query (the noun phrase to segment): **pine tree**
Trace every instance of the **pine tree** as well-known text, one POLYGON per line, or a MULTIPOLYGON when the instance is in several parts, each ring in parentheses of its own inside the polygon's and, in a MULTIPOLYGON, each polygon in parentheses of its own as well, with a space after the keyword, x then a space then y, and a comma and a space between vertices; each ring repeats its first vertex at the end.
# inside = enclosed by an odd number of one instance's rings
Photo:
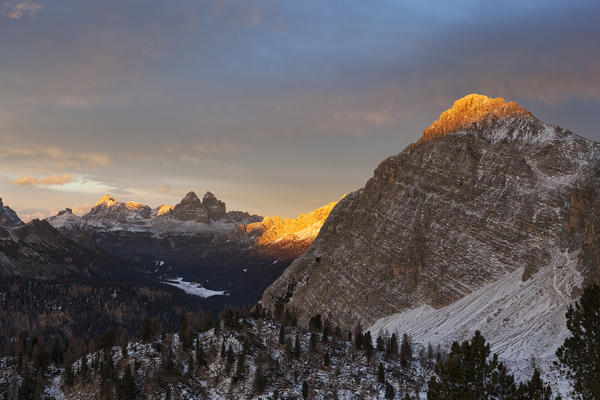
POLYGON ((70 364, 66 366, 65 371, 64 383, 66 386, 70 386, 73 385, 74 381, 74 377, 72 365, 70 364))
POLYGON ((127 400, 131 400, 135 398, 137 390, 134 377, 131 372, 130 366, 128 365, 125 370, 123 377, 121 381, 122 393, 122 398, 127 400))
POLYGON ((295 359, 299 359, 300 358, 301 350, 300 340, 298 335, 297 333, 295 338, 294 353, 294 357, 295 359))
POLYGON ((87 380, 89 372, 87 357, 88 356, 84 354, 81 361, 81 366, 79 372, 79 373, 85 381, 86 380, 87 380))
POLYGON ((403 367, 408 367, 412 359, 412 348, 409 337, 406 333, 404 333, 401 346, 400 349, 400 362, 403 367))
POLYGON ((570 307, 566 314, 567 326, 571 334, 556 352, 561 368, 574 382, 574 389, 583 400, 594 399, 600 399, 600 285, 594 284, 585 288, 580 300, 570 307))
POLYGON ((384 383, 385 381, 385 370, 383 364, 380 362, 378 366, 378 380, 380 383, 384 383))
POLYGON ((254 381, 254 388, 257 393, 263 393, 267 386, 267 381, 264 375, 262 368, 258 367, 256 369, 254 381))
POLYGON ((540 375, 540 372, 536 367, 530 380, 524 384, 519 387, 519 393, 522 399, 537 400, 552 400, 552 391, 550 385, 545 385, 540 375))
POLYGON ((184 351, 192 347, 193 337, 191 333, 188 328, 188 321, 186 316, 182 315, 180 318, 179 331, 179 339, 182 344, 184 351))
POLYGON ((310 347, 311 351, 316 352, 317 348, 317 341, 318 343, 317 337, 315 332, 311 332, 310 339, 310 347))
POLYGON ((288 358, 289 359, 291 359, 293 356, 294 358, 294 352, 292 348, 292 341, 291 337, 288 337, 286 340, 285 349, 285 353, 288 358))
POLYGON ((385 398, 388 400, 393 400, 395 397, 395 390, 393 386, 391 384, 387 383, 386 382, 385 398))
POLYGON ((302 394, 304 399, 308 399, 309 397, 309 395, 310 389, 308 384, 307 381, 303 381, 302 388, 302 394))
POLYGON ((398 354, 398 342, 397 337, 395 333, 393 333, 388 342, 386 353, 388 357, 396 357, 398 354))
POLYGON ((142 329, 140 334, 142 341, 147 343, 148 342, 152 339, 153 333, 151 324, 150 320, 146 319, 145 318, 142 325, 142 329))
POLYGON ((496 353, 489 361, 490 351, 490 345, 486 343, 481 333, 477 330, 470 342, 466 341, 460 346, 457 341, 452 344, 452 349, 446 361, 441 356, 436 367, 437 377, 433 376, 429 382, 427 396, 428 400, 442 400, 487 399, 491 398, 498 399, 515 399, 518 393, 512 376, 508 372, 503 364, 499 362, 496 353))
POLYGON ((235 383, 240 381, 244 378, 245 374, 245 356, 244 352, 240 352, 238 355, 236 370, 233 378, 233 382, 235 383))
POLYGON ((331 362, 330 357, 328 352, 325 352, 324 357, 324 366, 330 366, 331 362))
POLYGON ((369 330, 363 335, 363 339, 362 348, 364 348, 367 359, 370 360, 373 354, 374 348, 373 349, 372 338, 369 330))
POLYGON ((355 339, 355 346, 357 350, 361 350, 363 342, 363 339, 362 328, 360 324, 360 323, 356 325, 354 337, 355 339))
POLYGON ((122 358, 128 358, 128 351, 127 346, 128 344, 125 340, 125 342, 121 344, 121 348, 122 358))
POLYGON ((200 367, 202 367, 206 365, 206 361, 205 354, 203 348, 202 342, 197 337, 196 342, 196 364, 200 367))
POLYGON ((279 333, 279 344, 284 344, 285 342, 285 329, 283 325, 281 325, 279 333))
POLYGON ((385 349, 385 343, 382 337, 380 336, 378 336, 376 340, 376 347, 377 351, 384 351, 385 349))

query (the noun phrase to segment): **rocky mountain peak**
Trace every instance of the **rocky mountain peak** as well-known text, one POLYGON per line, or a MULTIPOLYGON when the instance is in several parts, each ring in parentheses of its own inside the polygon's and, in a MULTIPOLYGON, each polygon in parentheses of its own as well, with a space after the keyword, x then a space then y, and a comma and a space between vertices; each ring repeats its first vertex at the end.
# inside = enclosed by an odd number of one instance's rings
POLYGON ((4 228, 7 229, 12 228, 23 225, 23 223, 14 210, 7 206, 4 206, 3 203, 2 198, 0 198, 0 228, 4 228))
POLYGON ((73 213, 72 214, 72 209, 70 208, 66 208, 65 210, 59 211, 57 215, 59 216, 64 215, 72 215, 73 213))
POLYGON ((423 135, 419 141, 426 141, 450 133, 455 132, 468 125, 489 119, 527 117, 535 119, 531 112, 521 107, 516 103, 511 101, 507 102, 502 98, 490 98, 486 96, 478 94, 470 94, 460 99, 456 100, 451 108, 443 112, 438 119, 432 125, 425 129, 423 135))
POLYGON ((101 206, 103 205, 107 207, 111 207, 117 204, 118 203, 110 194, 106 194, 106 195, 101 196, 97 203, 96 202, 95 206, 101 206))
POLYGON ((173 209, 173 213, 176 219, 187 221, 194 221, 198 222, 209 223, 208 211, 203 205, 201 201, 193 191, 190 191, 173 209))
MULTIPOLYGON (((600 145, 557 127, 544 124, 516 104, 472 94, 459 101, 425 132, 424 140, 383 161, 365 186, 342 199, 327 218, 314 242, 263 295, 263 303, 268 309, 284 303, 297 312, 300 324, 306 324, 313 315, 320 314, 344 329, 350 329, 359 322, 365 327, 386 316, 423 306, 440 309, 524 266, 521 277, 524 282, 549 266, 555 282, 569 282, 565 286, 576 286, 577 278, 588 282, 600 280, 600 233, 590 227, 600 227, 600 171, 598 164, 600 145), (460 128, 465 134, 447 135, 460 128), (487 117, 503 117, 488 122, 487 117), (523 138, 519 144, 509 139, 523 138)), ((571 290, 561 290, 559 297, 569 300, 571 290)))
POLYGON ((204 207, 208 210, 210 220, 219 220, 224 218, 226 214, 226 207, 225 203, 217 199, 215 195, 208 190, 203 197, 202 203, 204 207))
POLYGON ((156 208, 156 216, 167 214, 173 210, 174 208, 173 206, 164 204, 162 204, 156 208))

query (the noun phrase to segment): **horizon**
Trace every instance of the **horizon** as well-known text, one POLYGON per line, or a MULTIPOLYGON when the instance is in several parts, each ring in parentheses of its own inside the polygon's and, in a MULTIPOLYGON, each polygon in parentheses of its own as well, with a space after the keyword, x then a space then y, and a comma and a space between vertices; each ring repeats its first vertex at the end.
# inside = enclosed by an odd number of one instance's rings
POLYGON ((294 218, 362 187, 380 162, 411 144, 456 100, 472 92, 516 102, 544 122, 558 125, 590 140, 600 140, 598 107, 600 103, 600 57, 596 43, 584 39, 600 35, 594 16, 600 12, 600 5, 589 0, 575 5, 558 2, 494 2, 494 14, 489 12, 491 2, 468 2, 457 6, 434 3, 366 5, 358 2, 352 8, 341 4, 256 2, 251 4, 222 1, 151 3, 106 1, 100 7, 89 1, 5 0, 0 7, 0 30, 3 56, 0 75, 0 197, 25 220, 50 216, 68 207, 80 214, 89 210, 100 196, 109 193, 121 202, 136 201, 153 206, 178 203, 188 191, 212 192, 232 210, 294 218))

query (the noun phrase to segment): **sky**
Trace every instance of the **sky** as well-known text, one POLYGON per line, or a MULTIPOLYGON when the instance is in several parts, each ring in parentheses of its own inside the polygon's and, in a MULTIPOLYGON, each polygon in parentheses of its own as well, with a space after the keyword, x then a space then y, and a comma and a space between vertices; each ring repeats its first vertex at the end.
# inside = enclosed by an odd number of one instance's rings
POLYGON ((499 1, 301 0, 238 0, 0 0, 0 197, 24 219, 47 216, 67 207, 84 213, 106 192, 123 201, 139 201, 150 205, 175 204, 191 189, 201 196, 208 189, 227 204, 228 209, 289 217, 317 208, 363 186, 381 161, 418 139, 424 129, 457 99, 472 92, 516 101, 541 120, 561 126, 589 139, 600 140, 600 1, 499 1))

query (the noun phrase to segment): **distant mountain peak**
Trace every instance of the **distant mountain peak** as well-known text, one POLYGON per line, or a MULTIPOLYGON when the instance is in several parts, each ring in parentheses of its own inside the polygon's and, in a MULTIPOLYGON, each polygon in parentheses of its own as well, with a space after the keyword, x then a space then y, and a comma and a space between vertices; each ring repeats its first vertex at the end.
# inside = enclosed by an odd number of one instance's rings
POLYGON ((118 203, 110 194, 106 194, 106 195, 101 196, 95 206, 106 205, 104 206, 111 207, 117 204, 118 203))
POLYGON ((502 97, 492 98, 482 95, 473 93, 463 97, 463 98, 456 100, 451 108, 443 112, 438 119, 432 125, 425 129, 420 141, 430 140, 434 138, 460 130, 462 127, 482 121, 488 118, 508 118, 527 117, 535 119, 531 112, 523 108, 513 101, 506 102, 502 97))
POLYGON ((194 191, 191 191, 187 193, 182 200, 182 202, 187 201, 185 202, 193 201, 195 202, 200 200, 194 191))
POLYGON ((156 216, 161 216, 159 215, 167 214, 173 210, 174 208, 173 206, 164 204, 159 205, 156 212, 156 216))
POLYGON ((0 228, 8 229, 23 225, 23 221, 17 216, 16 212, 9 207, 3 204, 2 198, 0 198, 0 228))

